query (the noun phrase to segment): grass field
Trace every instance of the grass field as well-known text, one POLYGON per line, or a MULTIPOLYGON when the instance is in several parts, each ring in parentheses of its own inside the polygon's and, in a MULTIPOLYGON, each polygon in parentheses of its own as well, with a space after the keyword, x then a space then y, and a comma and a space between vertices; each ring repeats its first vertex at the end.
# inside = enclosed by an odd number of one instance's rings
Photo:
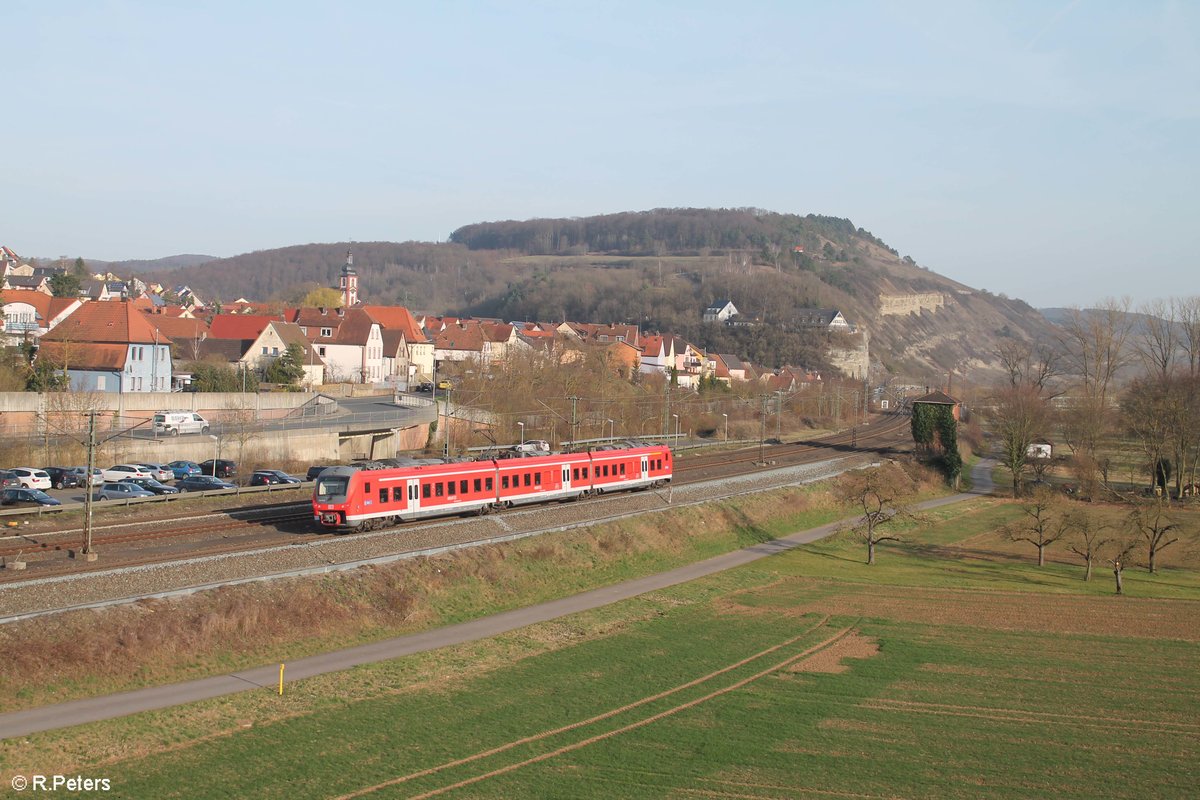
POLYGON ((933 526, 908 532, 907 543, 882 547, 875 568, 862 565, 862 547, 847 535, 692 583, 489 640, 302 682, 281 699, 265 691, 6 743, 5 770, 70 764, 73 773, 113 778, 113 797, 378 797, 563 798, 998 797, 1193 797, 1200 782, 1200 581, 1188 547, 1158 576, 1127 572, 1127 597, 1115 597, 1104 573, 1084 584, 1081 567, 1058 558, 1039 570, 1027 550, 1006 550, 995 529, 1018 513, 1010 504, 980 501, 941 511, 933 526))

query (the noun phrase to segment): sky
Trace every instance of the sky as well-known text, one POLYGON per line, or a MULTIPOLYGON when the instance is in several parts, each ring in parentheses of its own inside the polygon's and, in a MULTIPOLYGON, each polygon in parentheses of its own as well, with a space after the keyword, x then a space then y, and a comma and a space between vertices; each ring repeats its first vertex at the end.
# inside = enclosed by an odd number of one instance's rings
POLYGON ((1200 2, 1049 0, 1042 2, 654 2, 366 2, 4 1, 0 9, 7 50, 0 72, 6 115, 0 140, 0 243, 25 256, 118 260, 195 253, 223 256, 308 242, 444 240, 460 225, 493 220, 580 216, 666 207, 757 207, 779 212, 847 217, 919 263, 955 280, 1042 306, 1090 305, 1106 297, 1155 298, 1195 294, 1200 226, 1200 2))

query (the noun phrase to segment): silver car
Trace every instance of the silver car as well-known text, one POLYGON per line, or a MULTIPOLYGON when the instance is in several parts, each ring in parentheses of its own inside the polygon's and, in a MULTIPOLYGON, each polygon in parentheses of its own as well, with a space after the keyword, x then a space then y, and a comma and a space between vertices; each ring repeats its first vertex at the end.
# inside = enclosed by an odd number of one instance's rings
POLYGON ((155 480, 162 482, 172 481, 175 477, 174 471, 165 465, 151 462, 139 462, 134 466, 139 466, 145 468, 155 480))
POLYGON ((127 482, 105 482, 96 494, 98 500, 126 499, 155 496, 153 492, 147 490, 135 484, 127 482))

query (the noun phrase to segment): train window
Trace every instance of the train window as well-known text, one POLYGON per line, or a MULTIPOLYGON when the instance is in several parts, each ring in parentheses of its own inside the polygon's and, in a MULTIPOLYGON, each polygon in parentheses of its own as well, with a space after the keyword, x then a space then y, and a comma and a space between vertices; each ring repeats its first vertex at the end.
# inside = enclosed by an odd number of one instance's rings
POLYGON ((364 494, 369 495, 371 491, 371 482, 364 482, 364 494))
POLYGON ((504 474, 501 478, 501 489, 509 489, 509 476, 504 474))
POLYGON ((534 486, 541 486, 541 477, 542 477, 540 473, 534 473, 534 486))
POLYGON ((461 494, 466 494, 468 491, 468 481, 464 479, 460 481, 460 485, 459 492, 461 494))
POLYGON ((523 478, 524 482, 524 486, 527 487, 531 486, 531 473, 525 473, 523 478))
POLYGON ((402 502, 404 499, 402 491, 402 487, 398 485, 393 487, 392 496, 393 502, 402 502))
POLYGON ((577 467, 572 470, 573 480, 580 480, 580 469, 577 467))
POLYGON ((379 497, 379 501, 382 505, 388 502, 388 492, 387 487, 382 487, 378 491, 379 497))
POLYGON ((626 471, 626 467, 625 463, 621 463, 619 466, 619 471, 622 476, 625 475, 626 471))
POLYGON ((582 474, 584 479, 587 479, 589 474, 589 468, 585 466, 583 469, 582 474))
POLYGON ((609 466, 607 465, 603 465, 602 468, 602 474, 605 478, 609 475, 609 466))
POLYGON ((480 478, 475 478, 473 484, 474 492, 478 493, 482 491, 482 482, 480 478))
POLYGON ((493 491, 494 482, 492 477, 488 477, 485 481, 485 489, 490 492, 493 491))
POLYGON ((434 484, 436 497, 442 497, 444 494, 444 483, 438 482, 434 484))
POLYGON ((422 497, 427 499, 431 497, 431 489, 430 484, 427 483, 421 486, 422 497))

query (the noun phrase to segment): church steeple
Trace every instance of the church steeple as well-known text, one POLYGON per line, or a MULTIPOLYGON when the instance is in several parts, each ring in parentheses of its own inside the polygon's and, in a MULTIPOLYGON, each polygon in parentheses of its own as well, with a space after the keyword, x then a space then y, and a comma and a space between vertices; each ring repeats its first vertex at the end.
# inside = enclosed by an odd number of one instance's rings
POLYGON ((357 275, 353 267, 353 257, 352 252, 348 250, 345 264, 342 269, 340 280, 340 288, 342 293, 343 307, 349 307, 358 304, 357 275))

